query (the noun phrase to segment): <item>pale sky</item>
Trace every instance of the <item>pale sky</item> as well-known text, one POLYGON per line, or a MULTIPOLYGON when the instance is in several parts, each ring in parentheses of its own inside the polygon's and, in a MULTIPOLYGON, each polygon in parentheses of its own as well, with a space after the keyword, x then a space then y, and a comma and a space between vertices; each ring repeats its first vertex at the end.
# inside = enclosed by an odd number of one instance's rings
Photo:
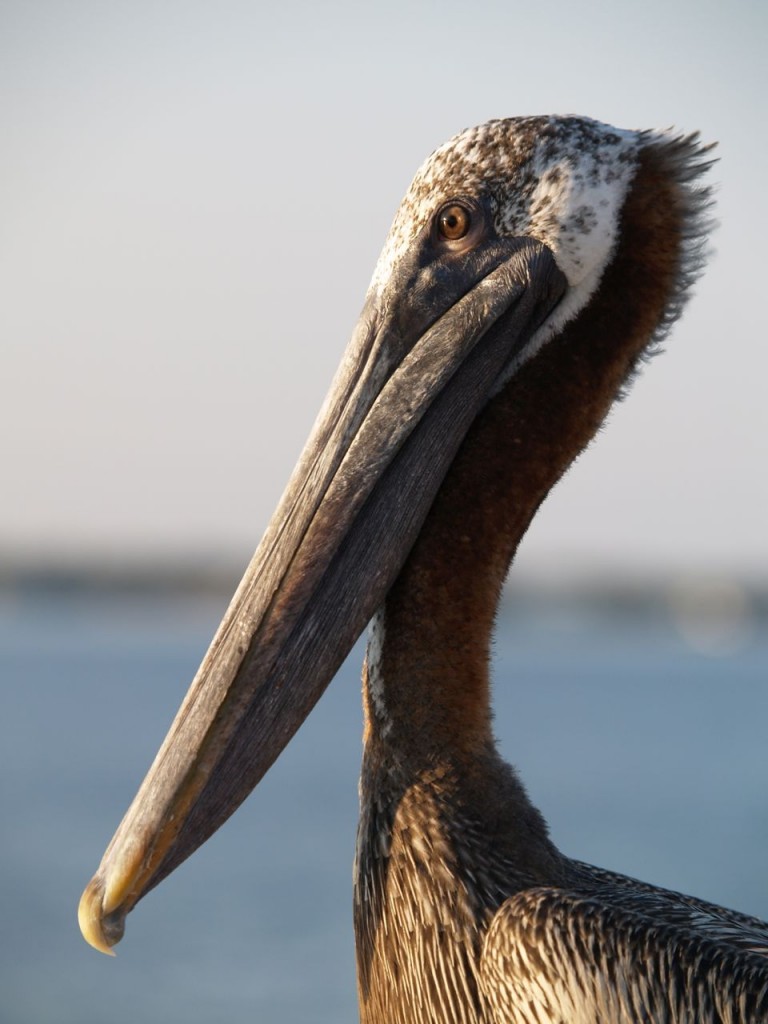
POLYGON ((768 346, 761 308, 766 289, 763 237, 766 227, 768 6, 756 2, 545 2, 233 3, 0 0, 0 342, 2 354, 0 556, 147 558, 221 556, 246 562, 285 483, 357 317, 375 261, 400 198, 423 157, 455 132, 492 117, 551 112, 586 114, 622 127, 677 127, 719 142, 716 252, 681 323, 596 442, 545 505, 520 554, 521 567, 536 571, 615 566, 646 571, 746 574, 768 580, 768 472, 766 468, 768 346))

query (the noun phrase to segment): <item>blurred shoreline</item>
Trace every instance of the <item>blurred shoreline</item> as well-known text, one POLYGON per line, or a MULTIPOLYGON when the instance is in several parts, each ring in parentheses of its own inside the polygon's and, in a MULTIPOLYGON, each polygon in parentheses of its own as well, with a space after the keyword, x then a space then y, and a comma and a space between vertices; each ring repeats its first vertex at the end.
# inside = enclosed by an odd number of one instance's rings
MULTIPOLYGON (((670 627, 691 647, 707 654, 731 653, 768 634, 768 584, 716 572, 631 573, 618 567, 579 571, 571 566, 558 571, 513 570, 506 585, 501 616, 547 619, 553 616, 575 622, 599 618, 670 627)), ((56 601, 64 604, 103 600, 109 602, 162 600, 183 603, 212 599, 226 605, 246 567, 221 557, 176 559, 159 562, 140 558, 131 560, 33 561, 0 557, 0 599, 5 607, 56 601)))

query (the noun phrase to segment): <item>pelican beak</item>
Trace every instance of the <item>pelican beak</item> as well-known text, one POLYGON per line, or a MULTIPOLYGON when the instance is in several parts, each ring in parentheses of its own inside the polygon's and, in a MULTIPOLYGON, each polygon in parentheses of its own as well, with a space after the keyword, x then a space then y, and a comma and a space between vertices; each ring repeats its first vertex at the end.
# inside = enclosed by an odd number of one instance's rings
POLYGON ((469 426, 560 299, 566 284, 548 248, 530 239, 490 239, 470 253, 437 252, 425 228, 382 290, 370 293, 331 390, 282 499, 163 744, 81 900, 79 918, 84 938, 105 953, 122 937, 126 915, 144 895, 203 843, 249 794, 307 716, 391 586, 406 559, 469 426))

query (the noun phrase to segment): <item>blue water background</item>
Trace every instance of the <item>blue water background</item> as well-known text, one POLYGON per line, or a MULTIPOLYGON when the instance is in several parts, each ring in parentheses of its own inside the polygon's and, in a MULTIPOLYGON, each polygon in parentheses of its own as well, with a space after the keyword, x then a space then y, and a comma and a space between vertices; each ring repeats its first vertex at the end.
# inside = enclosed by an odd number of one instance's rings
MULTIPOLYGON (((360 748, 359 672, 363 649, 359 644, 309 720, 255 793, 224 828, 133 912, 116 959, 99 956, 80 940, 75 917, 79 896, 148 767, 224 609, 223 598, 36 594, 4 597, 0 611, 0 1021, 4 1024, 111 1024, 273 1021, 285 1024, 356 1021, 356 1008, 350 902, 360 748)), ((768 633, 756 628, 730 650, 713 657, 693 649, 665 617, 599 614, 570 605, 531 608, 518 602, 503 609, 496 645, 496 727, 503 752, 518 768, 560 847, 574 856, 768 918, 768 633)))

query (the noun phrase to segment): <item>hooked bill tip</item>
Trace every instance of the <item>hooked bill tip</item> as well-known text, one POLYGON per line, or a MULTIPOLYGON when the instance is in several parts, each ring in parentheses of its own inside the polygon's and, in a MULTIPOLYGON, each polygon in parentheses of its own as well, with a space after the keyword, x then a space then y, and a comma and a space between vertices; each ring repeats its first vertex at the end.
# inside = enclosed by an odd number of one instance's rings
POLYGON ((110 956, 116 955, 112 948, 122 937, 124 929, 124 913, 105 914, 103 904, 103 885, 97 876, 87 886, 80 900, 78 911, 78 920, 81 932, 85 940, 95 949, 110 956))

